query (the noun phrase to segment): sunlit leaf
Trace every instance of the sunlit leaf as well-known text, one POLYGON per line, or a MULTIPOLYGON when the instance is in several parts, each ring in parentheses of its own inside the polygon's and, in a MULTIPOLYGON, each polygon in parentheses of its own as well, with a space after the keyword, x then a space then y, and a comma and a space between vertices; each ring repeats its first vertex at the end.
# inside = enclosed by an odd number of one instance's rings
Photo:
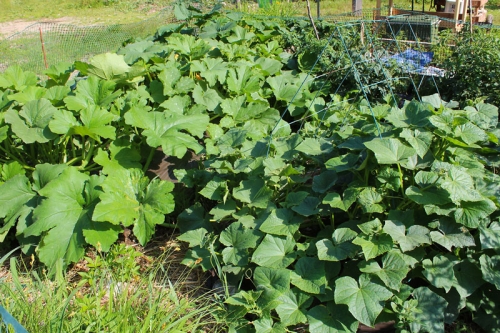
POLYGON ((369 326, 374 326, 376 319, 383 309, 384 301, 390 298, 392 294, 388 289, 376 283, 372 282, 368 275, 362 274, 359 279, 359 282, 352 278, 347 276, 337 279, 335 283, 335 302, 338 304, 344 304, 348 306, 351 314, 362 323, 369 326))

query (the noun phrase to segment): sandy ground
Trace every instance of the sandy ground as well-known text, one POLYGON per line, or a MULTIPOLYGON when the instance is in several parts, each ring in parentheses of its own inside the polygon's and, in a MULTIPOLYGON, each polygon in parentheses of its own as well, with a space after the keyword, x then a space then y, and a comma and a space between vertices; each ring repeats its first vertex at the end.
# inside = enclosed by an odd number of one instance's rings
POLYGON ((76 19, 69 17, 64 17, 56 19, 50 19, 34 21, 16 20, 8 22, 0 23, 0 39, 6 38, 14 34, 23 30, 29 26, 36 23, 41 22, 57 23, 66 24, 74 23, 76 19))

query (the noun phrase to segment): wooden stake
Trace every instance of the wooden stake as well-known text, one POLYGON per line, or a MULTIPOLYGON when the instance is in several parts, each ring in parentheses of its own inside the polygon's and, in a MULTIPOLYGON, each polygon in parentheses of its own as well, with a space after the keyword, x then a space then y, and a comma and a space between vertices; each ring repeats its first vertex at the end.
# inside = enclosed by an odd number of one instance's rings
POLYGON ((48 69, 48 65, 46 56, 46 52, 45 50, 43 38, 42 31, 41 27, 39 27, 40 39, 41 43, 42 51, 45 67, 47 69, 48 69))
POLYGON ((314 20, 311 13, 310 2, 309 0, 306 0, 307 6, 307 10, 308 16, 312 25, 316 36, 319 41, 320 39, 319 34, 315 25, 314 20))

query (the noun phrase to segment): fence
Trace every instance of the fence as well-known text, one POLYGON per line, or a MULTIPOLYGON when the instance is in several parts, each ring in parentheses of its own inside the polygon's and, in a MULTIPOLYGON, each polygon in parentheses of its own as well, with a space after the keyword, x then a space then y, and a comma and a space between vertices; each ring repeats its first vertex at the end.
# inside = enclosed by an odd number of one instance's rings
MULTIPOLYGON (((64 62, 72 63, 77 60, 84 61, 96 54, 115 51, 128 41, 149 36, 155 33, 159 27, 176 21, 172 8, 167 7, 151 18, 139 22, 127 24, 78 26, 68 24, 48 23, 40 22, 32 25, 0 42, 0 72, 4 71, 9 65, 19 65, 22 69, 27 70, 40 74, 49 66, 64 62)), ((435 44, 437 40, 438 28, 435 19, 428 15, 421 15, 421 13, 402 10, 398 10, 398 14, 408 14, 401 18, 390 18, 396 28, 399 19, 402 33, 408 39, 412 36, 419 38, 419 42, 430 44, 435 44)), ((388 12, 388 7, 378 9, 367 9, 341 14, 321 17, 318 22, 322 21, 339 23, 353 21, 386 19, 388 12)), ((271 17, 276 19, 297 20, 295 19, 308 20, 303 16, 289 17, 283 16, 271 17)), ((499 28, 489 24, 488 28, 499 28)))
POLYGON ((171 8, 165 8, 155 16, 139 22, 127 24, 79 26, 65 24, 38 22, 0 42, 0 72, 4 70, 9 66, 16 64, 25 70, 41 73, 49 66, 64 62, 72 63, 76 60, 86 60, 93 55, 106 52, 115 51, 126 42, 138 38, 143 38, 155 33, 160 26, 174 22, 175 18, 171 8))

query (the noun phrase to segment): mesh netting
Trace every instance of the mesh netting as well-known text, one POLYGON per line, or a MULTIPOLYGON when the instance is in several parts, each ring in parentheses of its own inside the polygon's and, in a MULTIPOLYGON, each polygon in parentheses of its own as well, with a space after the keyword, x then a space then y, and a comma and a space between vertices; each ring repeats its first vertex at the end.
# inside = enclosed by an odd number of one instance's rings
POLYGON ((41 22, 33 24, 22 31, 0 41, 0 72, 11 66, 16 64, 27 70, 40 74, 49 66, 64 62, 72 63, 77 60, 85 61, 92 56, 101 53, 115 51, 127 41, 137 38, 143 38, 154 34, 159 27, 176 21, 171 8, 165 8, 155 16, 143 21, 127 24, 105 25, 77 26, 68 24, 48 23, 41 22))
POLYGON ((351 117, 354 105, 350 102, 364 100, 360 105, 362 113, 373 118, 373 125, 381 138, 385 129, 377 116, 377 106, 383 99, 401 107, 405 100, 414 100, 422 101, 422 96, 440 94, 435 79, 443 75, 443 70, 432 66, 432 52, 427 52, 414 31, 412 22, 408 20, 394 23, 389 20, 352 20, 348 22, 339 22, 334 28, 329 38, 325 40, 323 48, 317 55, 307 75, 270 135, 268 143, 268 153, 274 141, 274 134, 283 128, 292 125, 306 131, 311 131, 311 128, 305 128, 304 124, 311 118, 316 119, 323 123, 337 111, 342 110, 342 117, 335 120, 345 125, 351 117), (289 124, 283 120, 295 99, 307 85, 309 81, 314 81, 321 91, 325 85, 332 85, 336 92, 330 96, 331 100, 326 100, 318 95, 313 98, 303 117, 289 124), (409 31, 407 38, 415 41, 415 45, 408 45, 407 41, 398 38, 399 31, 409 31), (352 89, 353 83, 358 89, 352 89), (341 99, 338 94, 347 97, 341 99))
MULTIPOLYGON (((155 33, 160 26, 176 21, 172 8, 167 7, 151 18, 138 22, 126 24, 79 26, 67 24, 41 22, 31 25, 24 30, 0 41, 0 72, 13 65, 19 65, 22 69, 31 71, 40 74, 49 66, 64 62, 72 63, 77 60, 85 61, 96 54, 115 51, 125 43, 130 40, 147 37, 155 33)), ((390 17, 388 7, 376 9, 364 9, 359 11, 321 17, 318 21, 324 21, 340 23, 359 21, 388 19, 403 38, 410 39, 417 38, 421 43, 436 44, 439 29, 443 28, 443 22, 448 22, 451 27, 454 23, 453 19, 441 18, 424 13, 394 8, 390 17)), ((266 17, 267 19, 290 20, 309 20, 305 16, 288 17, 266 17)), ((477 26, 479 27, 494 28, 500 28, 491 24, 477 26)), ((241 13, 258 18, 263 16, 241 13)))

